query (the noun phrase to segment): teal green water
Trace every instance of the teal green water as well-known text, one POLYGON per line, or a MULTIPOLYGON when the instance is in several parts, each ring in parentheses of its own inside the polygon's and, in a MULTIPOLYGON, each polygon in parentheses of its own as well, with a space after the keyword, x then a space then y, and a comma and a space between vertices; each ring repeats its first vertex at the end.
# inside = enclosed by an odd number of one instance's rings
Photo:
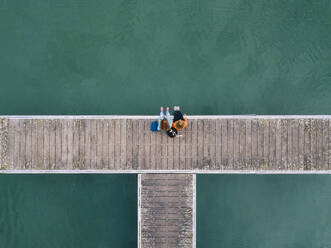
POLYGON ((222 247, 229 248, 331 248, 331 175, 202 175, 198 175, 197 183, 197 247, 218 248, 222 247))
MULTIPOLYGON (((5 114, 157 114, 160 105, 180 105, 187 114, 331 114, 331 50, 330 41, 331 5, 329 0, 300 0, 278 1, 250 0, 184 0, 180 1, 94 0, 0 0, 0 115, 5 114)), ((137 247, 136 177, 132 175, 119 176, 89 175, 0 175, 0 248, 113 247, 137 247)), ((244 176, 228 175, 224 176, 198 176, 198 247, 253 248, 330 248, 330 176, 244 176)))
POLYGON ((180 105, 189 114, 331 114, 331 81, 330 77, 331 55, 330 39, 331 5, 329 0, 300 0, 278 1, 252 0, 193 0, 171 1, 103 0, 0 0, 0 84, 0 114, 157 114, 160 105, 180 105))
POLYGON ((84 248, 137 247, 137 190, 136 175, 0 175, 0 248, 84 248))

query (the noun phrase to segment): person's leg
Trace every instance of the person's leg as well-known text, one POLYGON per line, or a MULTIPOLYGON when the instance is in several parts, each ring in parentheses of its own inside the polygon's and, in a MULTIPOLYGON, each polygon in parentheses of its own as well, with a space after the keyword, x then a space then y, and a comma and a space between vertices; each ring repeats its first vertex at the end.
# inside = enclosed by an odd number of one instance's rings
POLYGON ((169 123, 170 127, 172 127, 172 121, 170 116, 169 107, 167 107, 166 112, 166 117, 169 123))
POLYGON ((161 107, 160 110, 161 110, 160 115, 158 119, 158 127, 157 128, 159 132, 160 130, 160 126, 161 122, 164 117, 163 107, 161 107))

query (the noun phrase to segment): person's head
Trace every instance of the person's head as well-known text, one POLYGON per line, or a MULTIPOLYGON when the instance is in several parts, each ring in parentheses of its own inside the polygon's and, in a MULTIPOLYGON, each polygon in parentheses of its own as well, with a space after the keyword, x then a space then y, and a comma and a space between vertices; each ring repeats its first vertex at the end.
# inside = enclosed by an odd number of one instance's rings
POLYGON ((170 129, 170 125, 167 119, 165 118, 163 118, 160 125, 161 130, 162 130, 166 131, 170 129))
POLYGON ((176 129, 172 127, 173 128, 170 128, 167 132, 168 136, 172 138, 176 137, 177 133, 177 130, 176 129))
POLYGON ((179 111, 180 109, 180 107, 178 106, 174 106, 174 111, 179 111))
POLYGON ((177 129, 181 129, 184 128, 185 122, 182 120, 178 120, 175 125, 176 130, 177 129))

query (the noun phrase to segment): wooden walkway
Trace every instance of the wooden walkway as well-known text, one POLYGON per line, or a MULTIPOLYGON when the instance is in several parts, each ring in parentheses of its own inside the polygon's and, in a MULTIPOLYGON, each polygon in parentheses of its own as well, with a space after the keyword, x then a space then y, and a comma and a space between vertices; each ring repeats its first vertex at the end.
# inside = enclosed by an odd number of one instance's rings
POLYGON ((153 247, 162 248, 195 248, 195 175, 189 174, 140 174, 138 180, 139 198, 138 216, 139 228, 138 232, 139 238, 138 237, 139 248, 149 248, 153 247))
POLYGON ((153 133, 149 131, 150 123, 157 117, 147 116, 13 116, 0 116, 0 171, 25 171, 34 170, 47 171, 66 170, 70 171, 83 170, 134 172, 142 173, 152 171, 175 171, 191 173, 238 171, 256 172, 261 171, 331 171, 331 116, 189 116, 189 125, 177 138, 171 139, 164 133, 153 133))

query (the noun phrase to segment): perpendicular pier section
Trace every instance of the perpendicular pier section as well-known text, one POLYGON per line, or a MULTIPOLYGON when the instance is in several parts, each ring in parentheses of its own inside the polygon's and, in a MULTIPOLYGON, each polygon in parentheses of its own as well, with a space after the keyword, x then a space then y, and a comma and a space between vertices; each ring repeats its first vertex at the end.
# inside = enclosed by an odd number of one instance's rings
POLYGON ((189 126, 178 137, 171 139, 163 132, 150 132, 150 123, 155 120, 157 116, 0 116, 0 173, 8 173, 18 171, 29 173, 34 171, 41 172, 79 172, 124 173, 229 173, 243 172, 247 173, 272 172, 288 173, 292 172, 329 173, 331 168, 331 116, 188 116, 189 126))
POLYGON ((138 238, 139 248, 148 248, 152 247, 165 248, 196 248, 195 236, 195 175, 190 174, 138 174, 139 203, 138 210, 138 226, 138 238))

